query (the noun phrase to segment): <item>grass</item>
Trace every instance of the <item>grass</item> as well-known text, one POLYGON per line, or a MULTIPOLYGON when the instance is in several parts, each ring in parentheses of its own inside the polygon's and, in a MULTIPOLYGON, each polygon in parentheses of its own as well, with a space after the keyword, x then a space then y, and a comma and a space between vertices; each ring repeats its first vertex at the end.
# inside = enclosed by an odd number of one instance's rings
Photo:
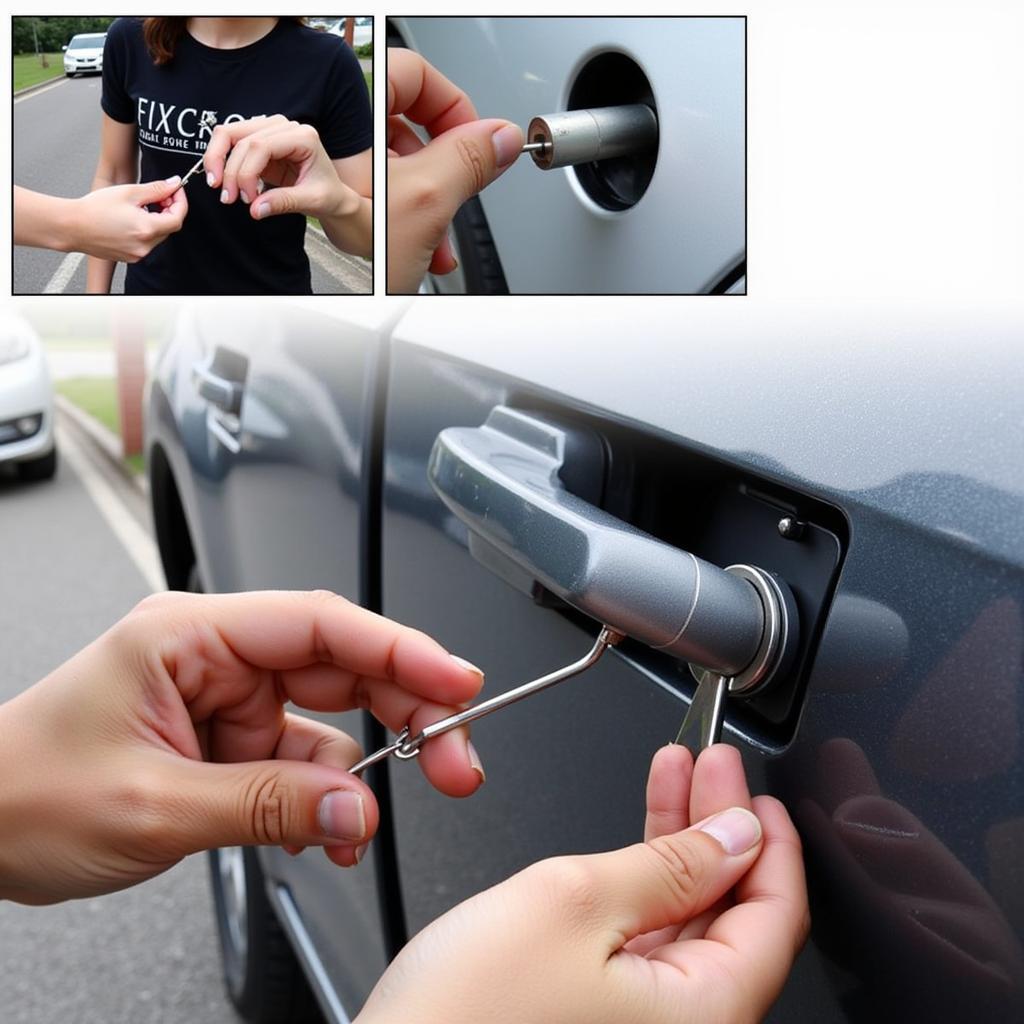
POLYGON ((13 91, 17 91, 63 75, 63 53, 50 53, 45 55, 50 65, 45 68, 40 65, 40 58, 35 54, 23 54, 15 55, 13 59, 13 91))
MULTIPOLYGON (((117 404, 116 383, 115 378, 73 378, 57 381, 55 385, 58 392, 116 434, 120 433, 119 417, 117 404)), ((139 474, 144 471, 144 459, 141 454, 126 457, 124 461, 133 473, 139 474)))

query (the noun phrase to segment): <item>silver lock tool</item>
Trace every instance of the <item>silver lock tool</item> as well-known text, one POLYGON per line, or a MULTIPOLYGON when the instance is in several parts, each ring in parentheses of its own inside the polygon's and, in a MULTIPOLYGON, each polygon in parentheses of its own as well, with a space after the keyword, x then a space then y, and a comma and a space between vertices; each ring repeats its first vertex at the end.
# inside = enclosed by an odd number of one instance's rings
POLYGON ((469 708, 426 726, 416 736, 411 736, 407 725, 391 743, 362 759, 348 770, 358 776, 367 768, 393 755, 400 760, 410 760, 418 755, 423 744, 428 740, 470 723, 563 681, 582 672, 597 662, 606 649, 619 643, 624 637, 608 627, 603 627, 590 651, 580 659, 565 667, 518 686, 469 708))
MULTIPOLYGON (((189 170, 182 179, 178 188, 183 188, 188 182, 204 165, 205 153, 189 170)), ((206 111, 203 115, 200 121, 201 126, 211 129, 218 123, 216 112, 206 111)))
POLYGON ((546 170, 636 154, 654 148, 658 141, 658 122, 654 111, 644 103, 616 106, 570 110, 532 118, 526 133, 527 142, 522 151, 530 153, 537 167, 546 170))

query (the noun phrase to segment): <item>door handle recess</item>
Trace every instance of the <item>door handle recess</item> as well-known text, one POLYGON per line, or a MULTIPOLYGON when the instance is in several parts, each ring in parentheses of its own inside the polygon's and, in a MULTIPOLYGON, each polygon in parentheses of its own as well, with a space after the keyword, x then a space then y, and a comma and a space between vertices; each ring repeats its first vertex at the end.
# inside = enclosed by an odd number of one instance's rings
POLYGON ((197 361, 193 366, 193 378, 200 396, 225 412, 235 415, 240 413, 243 388, 242 384, 215 373, 209 365, 197 361))
POLYGON ((480 540, 577 610, 650 646, 732 679, 731 692, 747 692, 766 685, 788 661, 796 631, 795 605, 784 582, 753 566, 733 566, 725 570, 635 528, 566 490, 559 475, 566 458, 568 435, 563 428, 531 415, 499 405, 479 428, 447 428, 437 436, 428 465, 429 480, 443 502, 480 540))

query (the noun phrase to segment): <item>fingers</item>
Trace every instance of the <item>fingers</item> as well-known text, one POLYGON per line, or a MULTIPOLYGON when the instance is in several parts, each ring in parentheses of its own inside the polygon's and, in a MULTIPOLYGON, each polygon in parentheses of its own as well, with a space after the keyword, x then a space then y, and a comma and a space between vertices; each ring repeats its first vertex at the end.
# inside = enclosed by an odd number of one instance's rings
MULTIPOLYGON (((514 163, 522 148, 522 132, 517 126, 505 121, 491 119, 462 124, 445 132, 417 151, 405 156, 390 156, 388 160, 388 290, 394 293, 414 293, 445 238, 450 222, 461 205, 490 184, 514 163)), ((442 252, 438 258, 447 262, 442 252)))
POLYGON ((682 831, 609 853, 567 860, 575 862, 586 882, 587 900, 576 900, 592 918, 595 938, 606 946, 609 956, 630 939, 698 915, 733 887, 756 859, 761 847, 761 828, 755 815, 743 808, 731 808, 682 831))
POLYGON ((183 190, 180 189, 181 177, 176 175, 171 178, 143 183, 136 185, 123 186, 126 195, 134 205, 141 207, 159 204, 171 199, 179 192, 184 195, 183 190))
POLYGON ((185 190, 179 187, 168 197, 161 200, 161 209, 158 216, 162 218, 161 225, 164 234, 169 234, 180 230, 188 211, 188 202, 185 190))
POLYGON ((374 795, 364 783, 341 769, 318 763, 276 760, 224 765, 175 757, 162 770, 169 793, 165 802, 171 813, 159 823, 161 848, 181 855, 220 846, 247 845, 273 845, 297 848, 312 845, 331 847, 331 859, 342 865, 352 865, 378 828, 379 814, 374 795))
POLYGON ((406 49, 390 48, 388 52, 387 69, 388 80, 387 116, 403 114, 410 120, 425 127, 431 136, 436 136, 458 125, 476 120, 478 115, 468 96, 419 55, 406 49))
POLYGON ((646 814, 644 830, 644 842, 659 836, 673 833, 688 827, 690 823, 689 810, 691 782, 693 771, 693 759, 689 750, 678 744, 668 744, 657 751, 652 760, 646 791, 646 814))
POLYGON ((781 989, 809 930, 809 913, 800 839, 784 806, 773 797, 761 796, 754 799, 754 808, 762 824, 764 840, 758 860, 736 887, 737 904, 721 915, 707 930, 707 941, 679 944, 651 955, 671 962, 685 954, 688 974, 699 984, 706 967, 711 973, 703 979, 710 986, 721 977, 723 965, 731 978, 740 979, 742 984, 732 988, 718 985, 720 997, 736 1000, 731 1006, 727 1001, 721 1019, 735 1019, 741 1015, 755 1020, 763 1016, 781 989))
POLYGON ((288 119, 278 113, 269 117, 255 117, 247 120, 216 126, 212 134, 204 155, 204 167, 207 178, 207 184, 211 187, 218 187, 222 183, 226 161, 231 150, 243 139, 257 132, 279 128, 289 123, 288 119))
POLYGON ((694 766, 690 794, 690 820, 698 821, 728 807, 738 806, 750 809, 751 799, 739 750, 729 744, 718 743, 701 752, 694 766))
POLYGON ((431 637, 361 608, 330 592, 266 592, 221 595, 167 595, 144 601, 133 615, 138 627, 138 643, 152 645, 154 635, 161 638, 156 649, 195 718, 207 719, 214 710, 234 706, 253 688, 252 669, 276 671, 289 699, 314 710, 347 710, 357 706, 356 685, 367 679, 388 680, 410 693, 450 706, 473 699, 483 683, 480 670, 449 654, 431 637), (318 664, 334 665, 339 671, 331 680, 332 692, 324 693, 314 680, 311 686, 303 686, 303 675, 293 671, 318 664))

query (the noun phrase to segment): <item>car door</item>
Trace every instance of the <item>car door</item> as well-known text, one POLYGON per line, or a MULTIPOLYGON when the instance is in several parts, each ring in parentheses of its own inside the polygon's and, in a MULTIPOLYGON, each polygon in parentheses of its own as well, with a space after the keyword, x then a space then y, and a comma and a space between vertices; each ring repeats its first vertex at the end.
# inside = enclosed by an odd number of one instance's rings
MULTIPOLYGON (((798 604, 801 651, 775 692, 728 700, 724 739, 740 748, 754 790, 783 798, 803 835, 812 895, 813 933, 771 1018, 775 1020, 1006 1019, 1020 1008, 1024 751, 1020 741, 1024 582, 1022 427, 1016 409, 1023 380, 1009 323, 943 320, 942 339, 965 338, 947 360, 934 360, 935 322, 906 324, 897 349, 884 318, 861 307, 838 309, 760 302, 756 309, 689 309, 685 323, 653 309, 631 310, 627 329, 598 306, 550 309, 547 319, 488 316, 474 299, 457 304, 420 303, 396 327, 390 354, 381 539, 383 611, 429 632, 486 671, 486 696, 574 660, 588 649, 597 627, 481 545, 432 488, 428 468, 434 440, 447 427, 479 429, 501 408, 566 433, 562 486, 618 519, 715 563, 756 562, 788 583, 798 604), (975 371, 969 383, 957 369, 968 355, 975 371)), ((441 798, 408 763, 388 767, 402 903, 409 935, 473 893, 544 856, 612 848, 640 837, 646 769, 655 749, 674 738, 695 687, 686 665, 628 641, 585 674, 474 725, 473 739, 488 775, 485 787, 465 803, 441 798)))

